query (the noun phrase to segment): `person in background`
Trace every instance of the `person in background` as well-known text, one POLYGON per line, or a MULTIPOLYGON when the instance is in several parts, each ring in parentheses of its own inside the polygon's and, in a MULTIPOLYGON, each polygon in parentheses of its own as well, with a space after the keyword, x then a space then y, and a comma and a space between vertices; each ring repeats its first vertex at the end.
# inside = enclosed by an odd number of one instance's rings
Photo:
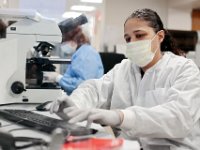
POLYGON ((103 65, 99 54, 91 45, 88 38, 83 32, 81 26, 77 26, 77 27, 69 31, 63 30, 62 35, 63 36, 62 40, 61 49, 62 51, 66 51, 72 53, 73 53, 71 59, 71 63, 67 68, 64 74, 65 75, 62 75, 56 72, 44 72, 44 78, 51 81, 58 82, 59 84, 65 92, 69 95, 71 94, 73 90, 77 88, 83 81, 90 79, 99 78, 103 75, 104 71, 103 65))
POLYGON ((0 21, 0 38, 5 38, 6 36, 6 30, 7 26, 1 18, 0 21))
POLYGON ((134 11, 127 19, 124 24, 124 36, 126 43, 126 55, 127 59, 124 60, 101 78, 87 81, 82 84, 69 96, 64 96, 59 98, 50 105, 50 113, 56 113, 64 119, 69 119, 69 123, 75 123, 86 120, 90 123, 93 122, 109 126, 120 129, 120 136, 129 139, 138 139, 143 150, 199 150, 200 146, 200 95, 200 71, 193 61, 182 56, 182 52, 176 48, 168 32, 164 29, 163 24, 158 14, 153 10, 145 8, 134 11))

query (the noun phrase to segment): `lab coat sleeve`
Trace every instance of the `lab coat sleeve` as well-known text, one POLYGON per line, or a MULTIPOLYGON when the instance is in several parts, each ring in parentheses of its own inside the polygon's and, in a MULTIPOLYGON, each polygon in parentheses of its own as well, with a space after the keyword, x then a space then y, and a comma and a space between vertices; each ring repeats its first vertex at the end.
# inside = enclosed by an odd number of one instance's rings
POLYGON ((187 136, 187 135, 193 127, 194 124, 199 120, 200 116, 200 78, 199 69, 195 66, 193 62, 187 61, 177 74, 173 80, 173 84, 167 91, 167 102, 163 104, 155 106, 150 108, 146 108, 138 106, 132 106, 122 111, 124 114, 124 120, 122 123, 121 128, 127 135, 137 137, 165 138, 183 138, 187 136))
POLYGON ((88 80, 80 85, 76 90, 74 90, 70 97, 77 106, 81 108, 101 108, 108 109, 110 106, 110 101, 112 96, 113 86, 113 70, 110 71, 99 79, 94 79, 88 80))
POLYGON ((79 84, 86 80, 94 78, 100 78, 103 74, 103 66, 99 55, 91 46, 87 45, 82 45, 72 57, 71 64, 67 70, 64 75, 59 82, 60 86, 69 94, 75 89, 77 88, 79 84))

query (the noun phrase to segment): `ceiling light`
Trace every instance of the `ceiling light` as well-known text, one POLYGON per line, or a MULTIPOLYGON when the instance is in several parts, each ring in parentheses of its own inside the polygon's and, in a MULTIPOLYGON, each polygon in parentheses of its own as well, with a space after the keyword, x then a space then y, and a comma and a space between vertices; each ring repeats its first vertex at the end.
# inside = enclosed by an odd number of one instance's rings
POLYGON ((62 16, 64 18, 75 18, 81 15, 83 13, 71 11, 67 11, 69 12, 65 12, 62 16))
POLYGON ((72 5, 70 9, 76 11, 94 11, 95 9, 95 7, 94 6, 90 6, 78 5, 73 5, 73 7, 72 5))
POLYGON ((79 0, 82 2, 95 3, 102 3, 104 1, 102 0, 79 0))
POLYGON ((3 5, 9 4, 8 3, 8 1, 7 0, 3 0, 3 5))

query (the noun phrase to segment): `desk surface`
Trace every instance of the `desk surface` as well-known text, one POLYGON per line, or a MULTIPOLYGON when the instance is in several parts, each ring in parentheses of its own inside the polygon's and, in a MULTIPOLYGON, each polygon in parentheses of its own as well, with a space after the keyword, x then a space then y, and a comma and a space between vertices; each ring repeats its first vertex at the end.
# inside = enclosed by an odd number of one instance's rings
MULTIPOLYGON (((51 142, 52 138, 53 137, 49 135, 35 130, 31 130, 23 126, 12 123, 7 121, 0 118, 1 126, 0 131, 4 132, 8 132, 14 136, 20 136, 36 138, 41 138, 48 142, 51 142)), ((113 136, 109 133, 101 126, 97 124, 92 124, 92 128, 97 129, 99 132, 96 134, 91 136, 93 136, 101 138, 113 138, 113 136)), ((119 150, 138 150, 140 149, 138 141, 124 140, 124 143, 121 149, 119 150)), ((0 106, 0 109, 8 108, 15 109, 35 110, 35 105, 25 104, 18 105, 18 104, 16 105, 0 106)), ((33 147, 25 149, 26 150, 46 150, 49 149, 44 147, 42 148, 41 146, 33 147)), ((48 112, 38 112, 37 110, 37 113, 53 117, 57 117, 55 114, 53 115, 48 112)), ((83 127, 86 123, 87 122, 83 122, 78 125, 83 125, 83 127)))

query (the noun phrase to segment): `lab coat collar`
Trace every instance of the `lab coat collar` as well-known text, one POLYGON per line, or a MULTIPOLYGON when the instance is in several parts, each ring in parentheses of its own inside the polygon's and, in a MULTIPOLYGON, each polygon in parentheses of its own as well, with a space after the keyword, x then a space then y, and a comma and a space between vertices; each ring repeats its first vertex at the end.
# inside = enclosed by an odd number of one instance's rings
MULTIPOLYGON (((164 66, 166 65, 169 60, 171 54, 172 55, 174 54, 170 52, 165 52, 160 60, 153 66, 147 70, 146 70, 145 74, 148 73, 152 72, 156 70, 158 71, 159 70, 164 66)), ((132 64, 132 68, 133 68, 135 73, 138 74, 142 75, 141 74, 141 69, 140 71, 141 68, 135 64, 133 62, 132 64)), ((131 62, 130 59, 129 61, 131 62)))
POLYGON ((170 54, 173 54, 171 52, 168 52, 164 53, 161 59, 153 66, 147 70, 146 71, 145 73, 149 73, 154 71, 159 70, 164 66, 166 65, 170 57, 170 54))

